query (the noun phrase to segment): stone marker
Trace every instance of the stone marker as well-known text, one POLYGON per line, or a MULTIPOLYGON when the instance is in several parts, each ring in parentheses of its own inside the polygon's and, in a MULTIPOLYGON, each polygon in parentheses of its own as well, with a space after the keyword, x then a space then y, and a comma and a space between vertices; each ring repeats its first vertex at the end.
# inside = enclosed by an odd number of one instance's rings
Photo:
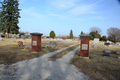
POLYGON ((15 42, 15 39, 13 38, 12 37, 10 41, 12 42, 15 42))
POLYGON ((50 43, 48 44, 52 45, 57 46, 57 45, 56 41, 50 41, 50 43))
POLYGON ((109 45, 109 47, 112 47, 112 45, 109 45))
POLYGON ((115 52, 117 53, 115 54, 120 54, 120 50, 119 50, 115 52))
POLYGON ((41 50, 41 36, 44 34, 38 33, 29 33, 32 35, 32 39, 31 43, 32 49, 30 50, 34 53, 35 52, 40 52, 41 50))
POLYGON ((111 42, 110 45, 116 45, 116 43, 111 42))
POLYGON ((98 47, 99 45, 99 43, 95 43, 94 46, 94 47, 98 47))
POLYGON ((0 41, 3 41, 3 39, 4 38, 0 37, 0 41))
POLYGON ((99 46, 99 38, 94 38, 93 44, 95 47, 99 46))
POLYGON ((84 58, 89 59, 89 39, 91 36, 92 35, 83 34, 79 36, 81 37, 81 38, 80 51, 80 58, 84 58))
POLYGON ((104 43, 104 45, 109 46, 111 44, 109 43, 104 43))
POLYGON ((120 45, 120 42, 117 42, 116 45, 120 45))
POLYGON ((60 41, 56 41, 57 44, 61 44, 63 42, 60 41))
POLYGON ((19 40, 22 41, 24 44, 24 39, 19 40))
POLYGON ((120 59, 120 57, 117 58, 120 59))
POLYGON ((27 44, 26 47, 27 49, 31 49, 31 44, 27 44))
POLYGON ((103 56, 110 56, 111 52, 110 50, 106 49, 105 48, 103 56))
POLYGON ((26 37, 23 35, 21 35, 21 39, 24 39, 26 37))
POLYGON ((19 47, 23 47, 23 42, 22 41, 18 41, 19 47))

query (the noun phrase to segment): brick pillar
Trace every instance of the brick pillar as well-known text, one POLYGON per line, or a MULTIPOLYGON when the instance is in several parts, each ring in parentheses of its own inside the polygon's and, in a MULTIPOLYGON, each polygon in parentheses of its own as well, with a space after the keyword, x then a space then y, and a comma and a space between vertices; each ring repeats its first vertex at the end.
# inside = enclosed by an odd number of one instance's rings
POLYGON ((41 36, 44 34, 38 33, 30 33, 32 36, 32 40, 31 45, 32 47, 31 51, 34 52, 40 52, 41 50, 41 36))
POLYGON ((81 36, 80 34, 81 39, 80 50, 80 56, 81 58, 85 58, 89 59, 89 39, 91 36, 86 34, 82 34, 81 36))

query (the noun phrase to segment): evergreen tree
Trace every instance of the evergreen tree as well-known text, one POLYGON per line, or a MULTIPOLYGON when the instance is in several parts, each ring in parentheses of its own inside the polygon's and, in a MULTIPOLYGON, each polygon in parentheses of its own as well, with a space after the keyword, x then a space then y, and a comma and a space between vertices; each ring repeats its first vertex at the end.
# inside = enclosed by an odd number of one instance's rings
POLYGON ((51 31, 50 33, 50 37, 53 38, 55 37, 55 35, 54 31, 51 31))
POLYGON ((86 34, 82 32, 84 31, 81 31, 81 35, 84 34, 86 34))
POLYGON ((19 6, 18 1, 19 0, 5 0, 1 3, 2 5, 2 9, 0 17, 1 17, 0 22, 1 28, 3 31, 8 33, 8 39, 9 37, 9 33, 10 33, 14 34, 12 33, 16 34, 19 33, 19 26, 17 24, 19 23, 18 18, 20 18, 19 14, 21 13, 19 13, 20 9, 18 9, 18 4, 19 6))
POLYGON ((73 39, 73 31, 71 29, 70 34, 70 39, 73 39))

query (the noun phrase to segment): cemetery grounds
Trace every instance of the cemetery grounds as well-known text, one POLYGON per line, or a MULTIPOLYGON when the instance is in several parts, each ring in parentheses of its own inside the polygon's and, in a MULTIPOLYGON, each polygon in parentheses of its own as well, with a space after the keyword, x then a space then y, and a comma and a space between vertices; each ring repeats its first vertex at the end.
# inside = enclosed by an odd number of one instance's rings
MULTIPOLYGON (((24 47, 18 47, 18 43, 17 42, 21 40, 19 39, 15 39, 15 42, 10 42, 10 38, 6 39, 8 38, 3 38, 3 41, 0 41, 0 64, 7 64, 7 65, 21 61, 26 60, 32 59, 38 57, 39 57, 47 53, 55 51, 61 49, 65 47, 67 47, 73 44, 79 43, 79 41, 77 42, 67 42, 66 44, 64 40, 62 43, 63 44, 59 44, 56 46, 51 46, 51 48, 45 48, 45 46, 47 43, 48 45, 51 40, 46 40, 42 41, 41 39, 41 48, 42 48, 40 52, 36 53, 31 53, 31 50, 29 49, 24 50, 24 47)), ((23 45, 31 44, 31 39, 25 39, 25 43, 24 41, 23 45)), ((77 45, 77 46, 70 48, 72 50, 80 45, 77 45)), ((68 50, 67 52, 69 52, 68 50)))
POLYGON ((80 49, 77 51, 72 60, 72 64, 73 64, 79 68, 81 72, 83 72, 85 75, 90 76, 88 77, 92 80, 120 80, 120 59, 117 58, 120 57, 120 55, 115 54, 116 49, 117 50, 120 50, 120 46, 118 45, 112 45, 112 47, 106 46, 101 46, 104 44, 100 44, 100 46, 96 47, 89 47, 89 58, 91 59, 85 59, 79 58, 80 54, 80 49), (111 51, 110 57, 108 56, 103 56, 103 51, 106 49, 112 50, 111 51))

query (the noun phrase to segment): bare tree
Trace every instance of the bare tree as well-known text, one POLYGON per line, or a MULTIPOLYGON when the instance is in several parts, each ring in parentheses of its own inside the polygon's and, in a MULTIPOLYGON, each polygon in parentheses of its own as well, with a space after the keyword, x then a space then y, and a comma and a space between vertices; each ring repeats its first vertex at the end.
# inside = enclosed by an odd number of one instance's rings
POLYGON ((98 27, 91 27, 90 30, 90 32, 96 32, 97 30, 98 34, 102 34, 102 30, 98 27))
POLYGON ((114 43, 115 42, 120 39, 120 29, 112 27, 108 29, 107 32, 108 36, 112 36, 110 37, 113 38, 114 43))

